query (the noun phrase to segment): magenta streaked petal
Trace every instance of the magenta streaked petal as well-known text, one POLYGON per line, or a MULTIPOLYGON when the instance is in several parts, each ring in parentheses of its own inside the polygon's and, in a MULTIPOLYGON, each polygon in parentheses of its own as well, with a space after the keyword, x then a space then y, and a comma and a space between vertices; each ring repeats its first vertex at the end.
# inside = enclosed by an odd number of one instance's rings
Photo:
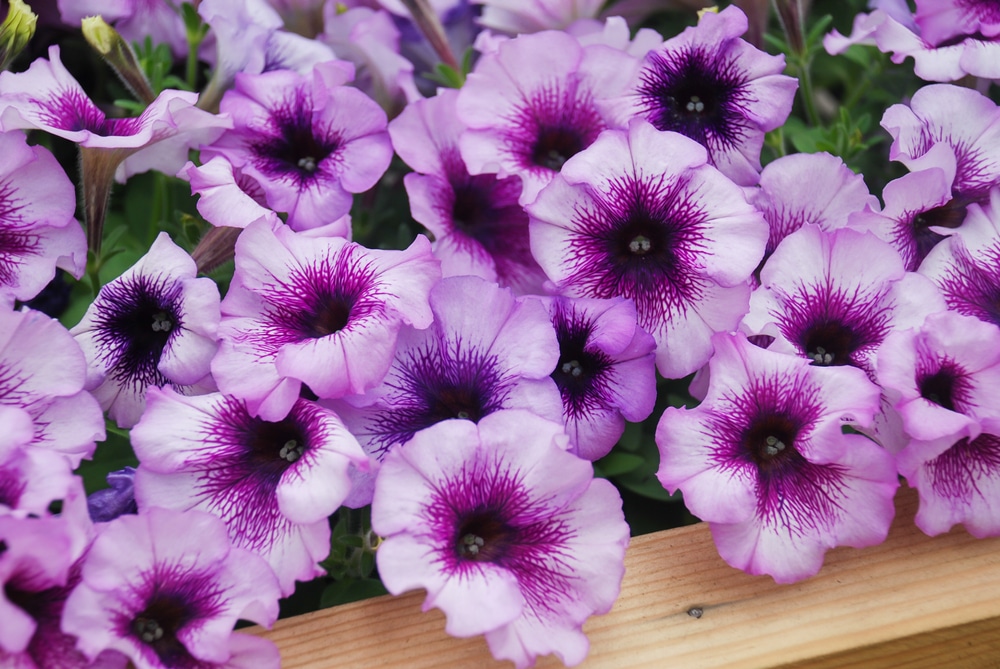
POLYGON ((667 409, 659 424, 656 437, 662 458, 657 475, 668 489, 681 488, 688 508, 709 524, 721 555, 731 565, 755 574, 765 573, 784 584, 815 574, 827 549, 840 545, 867 546, 884 540, 894 511, 892 501, 898 482, 892 456, 863 436, 841 432, 844 422, 867 425, 878 410, 880 391, 860 370, 845 367, 825 368, 812 366, 804 360, 758 348, 739 335, 716 335, 707 397, 695 410, 667 409))

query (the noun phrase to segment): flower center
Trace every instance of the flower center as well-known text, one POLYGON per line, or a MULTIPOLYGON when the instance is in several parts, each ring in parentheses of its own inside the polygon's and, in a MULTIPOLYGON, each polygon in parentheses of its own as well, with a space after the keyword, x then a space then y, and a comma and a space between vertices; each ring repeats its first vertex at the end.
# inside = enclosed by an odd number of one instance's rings
POLYGON ((144 609, 131 622, 131 631, 140 641, 151 648, 161 660, 173 659, 186 656, 187 651, 177 638, 177 633, 191 617, 191 612, 187 604, 177 596, 161 594, 153 598, 144 609))
POLYGON ((168 315, 163 310, 153 314, 152 330, 155 332, 168 332, 172 329, 173 324, 168 315))
POLYGON ((137 617, 133 622, 133 630, 138 637, 145 643, 150 644, 163 638, 164 634, 164 630, 156 620, 141 617, 137 617))
POLYGON ((299 443, 297 439, 289 439, 284 443, 279 452, 279 457, 282 459, 292 463, 296 462, 303 454, 305 449, 304 445, 299 443))
POLYGON ((477 422, 486 414, 483 399, 475 388, 469 387, 450 387, 439 389, 436 395, 428 413, 432 416, 435 422, 451 418, 466 419, 477 422))
POLYGON ((565 162, 584 148, 582 139, 577 131, 560 127, 541 129, 532 152, 532 162, 537 166, 554 171, 559 171, 565 162))
POLYGON ((705 111, 706 107, 705 104, 698 95, 692 95, 685 107, 687 111, 699 114, 705 111))
POLYGON ((584 369, 578 360, 572 360, 562 364, 560 370, 561 368, 562 373, 570 376, 574 378, 578 378, 582 376, 584 372, 584 369))
POLYGON ((317 168, 317 162, 315 158, 311 156, 306 156, 299 159, 297 163, 298 168, 304 172, 311 173, 315 172, 317 168))
POLYGON ((960 405, 964 404, 968 387, 966 379, 962 369, 949 360, 942 361, 940 368, 931 374, 925 374, 918 377, 918 387, 921 397, 948 410, 961 412, 960 405))
POLYGON ((652 249, 652 243, 650 239, 644 235, 641 234, 634 237, 629 243, 628 247, 630 252, 636 255, 644 255, 652 249))
POLYGON ((458 523, 458 529, 455 536, 455 550, 459 559, 476 562, 495 562, 505 557, 514 537, 514 529, 498 519, 495 511, 483 510, 471 513, 458 523))
POLYGON ((319 305, 310 321, 305 324, 305 333, 308 337, 318 339, 340 331, 347 326, 350 320, 352 309, 352 303, 346 299, 331 298, 324 301, 319 305))
POLYGON ((778 413, 757 417, 745 431, 742 437, 742 444, 749 457, 759 469, 767 471, 778 466, 796 453, 794 445, 798 429, 791 417, 778 413))
POLYGON ((291 415, 278 422, 270 422, 255 418, 248 428, 246 434, 247 454, 253 461, 253 466, 263 473, 270 471, 278 477, 292 464, 298 461, 308 449, 308 441, 295 417, 291 415))
POLYGON ((821 366, 852 365, 851 355, 857 350, 857 339, 853 330, 838 322, 824 322, 808 328, 804 335, 802 349, 813 365, 821 366))

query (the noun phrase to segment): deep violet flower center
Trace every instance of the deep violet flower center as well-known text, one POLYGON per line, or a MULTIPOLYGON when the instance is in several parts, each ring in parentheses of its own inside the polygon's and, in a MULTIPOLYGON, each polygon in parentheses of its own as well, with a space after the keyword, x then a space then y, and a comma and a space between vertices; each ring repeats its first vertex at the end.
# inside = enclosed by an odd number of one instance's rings
POLYGON ((779 413, 762 415, 751 423, 742 436, 743 447, 759 470, 765 472, 775 469, 798 454, 794 447, 799 430, 796 424, 789 416, 779 413))
POLYGON ((802 338, 802 348, 814 366, 831 366, 852 364, 852 356, 859 347, 858 338, 853 329, 838 321, 824 320, 805 329, 802 338))
POLYGON ((650 52, 648 63, 642 74, 638 92, 651 123, 661 131, 676 131, 704 144, 707 137, 722 139, 733 139, 739 134, 728 118, 727 110, 740 83, 727 63, 718 61, 709 54, 697 49, 687 49, 681 53, 669 55, 657 52, 650 52))
POLYGON ((253 462, 253 466, 259 466, 262 470, 279 477, 288 466, 299 460, 309 447, 309 442, 297 420, 289 417, 277 422, 270 422, 257 418, 252 418, 246 432, 247 455, 253 462))
POLYGON ((499 562, 506 554, 516 534, 513 528, 498 519, 495 512, 488 510, 472 512, 459 523, 456 535, 456 552, 460 559, 476 562, 499 562))
POLYGON ((147 605, 131 622, 131 631, 142 643, 150 647, 160 660, 168 666, 173 666, 176 661, 189 658, 189 653, 177 638, 177 632, 194 617, 186 603, 176 596, 168 594, 161 594, 154 597, 147 605))
POLYGON ((298 98, 295 102, 273 112, 277 133, 263 134, 262 138, 253 144, 254 151, 264 165, 274 171, 298 174, 301 179, 308 180, 317 172, 322 162, 341 147, 339 135, 328 130, 313 128, 313 113, 304 100, 298 98))
POLYGON ((487 402, 483 392, 473 384, 468 385, 456 385, 448 387, 439 387, 433 397, 428 412, 428 422, 432 424, 452 418, 465 419, 477 422, 489 412, 486 407, 487 402))
POLYGON ((961 406, 968 390, 968 383, 961 369, 953 362, 946 359, 936 371, 920 374, 917 384, 921 397, 952 411, 961 411, 961 406))
POLYGON ((152 380, 160 378, 157 368, 164 349, 175 331, 184 324, 177 306, 181 286, 177 283, 157 282, 147 277, 138 277, 131 281, 109 284, 102 290, 107 306, 101 313, 98 338, 107 345, 106 350, 114 352, 118 357, 113 363, 121 373, 140 380, 152 380))
POLYGON ((611 366, 611 360, 601 351, 589 350, 586 347, 590 334, 590 328, 582 325, 568 314, 562 314, 554 320, 560 348, 560 357, 555 370, 551 375, 560 391, 564 405, 571 415, 582 415, 599 398, 594 396, 600 394, 599 382, 611 366))
POLYGON ((561 126, 544 126, 540 129, 532 151, 532 161, 535 165, 555 171, 559 171, 567 160, 586 148, 587 144, 580 132, 574 129, 561 126))
POLYGON ((311 320, 306 323, 306 335, 312 338, 321 338, 339 331, 346 327, 350 319, 352 307, 351 300, 340 297, 332 297, 320 303, 311 320))

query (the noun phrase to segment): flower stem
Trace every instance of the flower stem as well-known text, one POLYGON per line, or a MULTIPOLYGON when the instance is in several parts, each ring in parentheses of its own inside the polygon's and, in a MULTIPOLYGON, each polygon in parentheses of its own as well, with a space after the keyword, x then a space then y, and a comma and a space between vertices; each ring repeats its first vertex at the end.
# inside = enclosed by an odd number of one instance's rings
POLYGON ((96 148, 80 146, 81 186, 84 209, 84 214, 89 250, 99 257, 103 234, 103 229, 116 169, 129 152, 120 150, 96 148))

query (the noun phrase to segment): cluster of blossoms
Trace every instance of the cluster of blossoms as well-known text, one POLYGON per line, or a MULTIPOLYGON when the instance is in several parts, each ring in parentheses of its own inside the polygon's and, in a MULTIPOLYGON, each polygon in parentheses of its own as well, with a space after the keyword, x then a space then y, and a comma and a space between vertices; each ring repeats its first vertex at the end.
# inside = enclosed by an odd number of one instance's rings
MULTIPOLYGON (((658 479, 710 527, 720 553, 734 567, 789 583, 817 573, 829 547, 874 545, 887 537, 900 475, 921 495, 917 526, 932 535, 962 523, 977 537, 1000 532, 1000 107, 982 92, 949 84, 928 85, 881 117, 892 142, 888 157, 910 170, 876 196, 841 159, 826 153, 784 155, 762 167, 765 135, 786 123, 799 85, 778 57, 745 41, 749 19, 736 5, 701 14, 695 25, 667 37, 598 15, 600 2, 435 1, 430 14, 411 15, 403 4, 244 0, 114 3, 61 0, 53 22, 79 27, 142 103, 136 116, 109 116, 64 65, 58 44, 19 71, 0 73, 0 148, 13 151, 0 177, 0 659, 17 667, 277 667, 281 659, 271 642, 232 631, 240 618, 269 626, 297 583, 322 576, 331 547, 331 515, 370 506, 379 578, 391 594, 423 588, 454 636, 484 635, 494 656, 524 667, 550 652, 572 666, 586 657, 585 619, 610 610, 620 588, 629 533, 616 486, 595 475, 594 463, 612 452, 630 422, 657 420, 658 479), (123 225, 108 214, 112 185, 151 170, 179 179, 196 199, 205 232, 191 253, 177 235, 154 231, 133 265, 105 278, 123 225), (413 219, 428 231, 400 244, 360 244, 370 189, 400 176, 394 155, 410 168, 402 180, 413 219), (211 68, 200 94, 151 84, 126 41, 147 39, 211 68), (109 487, 86 496, 78 469, 107 432, 126 433, 138 465, 107 476, 109 487), (70 329, 40 311, 40 293, 59 271, 90 281, 95 296, 70 329), (75 186, 53 155, 30 136, 79 145, 83 225, 76 220, 75 186), (428 67, 474 45, 475 62, 453 88, 434 90, 428 67), (654 417, 659 376, 665 383, 690 377, 695 408, 670 407, 654 417), (205 274, 232 261, 224 282, 205 274)), ((901 3, 885 3, 856 21, 852 37, 828 36, 831 51, 865 40, 917 61, 917 74, 939 82, 970 75, 995 80, 1000 16, 992 2, 927 0, 910 16, 901 3)))

